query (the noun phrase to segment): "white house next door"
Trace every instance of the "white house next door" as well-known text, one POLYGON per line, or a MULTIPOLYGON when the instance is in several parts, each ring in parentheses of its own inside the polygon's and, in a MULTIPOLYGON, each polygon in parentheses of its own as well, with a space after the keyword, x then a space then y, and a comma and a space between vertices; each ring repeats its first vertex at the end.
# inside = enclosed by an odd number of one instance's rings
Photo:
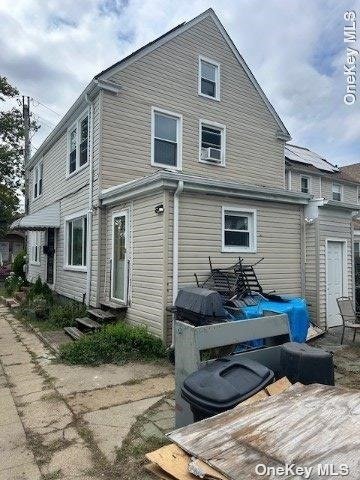
POLYGON ((112 228, 113 234, 112 257, 111 288, 111 295, 112 299, 127 303, 128 277, 128 216, 127 212, 122 212, 113 215, 112 221, 113 223, 112 228))
POLYGON ((331 241, 327 241, 326 256, 326 279, 327 283, 326 287, 327 305, 326 315, 327 319, 327 328, 333 327, 341 324, 342 323, 336 299, 344 295, 344 286, 345 282, 344 275, 344 255, 345 243, 340 241, 331 241))

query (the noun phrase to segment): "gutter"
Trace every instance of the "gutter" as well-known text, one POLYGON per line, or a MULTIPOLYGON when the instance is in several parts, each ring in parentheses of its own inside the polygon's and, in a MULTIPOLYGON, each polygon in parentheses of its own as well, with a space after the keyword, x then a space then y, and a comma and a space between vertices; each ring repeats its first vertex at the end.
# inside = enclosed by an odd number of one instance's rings
POLYGON ((89 139, 89 199, 88 203, 87 226, 87 268, 86 291, 86 299, 87 305, 90 305, 91 282, 92 264, 92 228, 93 206, 93 119, 94 109, 92 101, 89 100, 88 94, 84 94, 85 101, 89 107, 89 130, 90 134, 89 139))
MULTIPOLYGON (((174 306, 178 291, 178 265, 179 243, 179 198, 182 193, 184 189, 184 184, 183 180, 179 180, 176 190, 174 194, 173 217, 173 267, 172 290, 172 295, 173 301, 172 303, 174 306)), ((172 341, 170 349, 174 347, 174 315, 173 313, 172 330, 172 341)))

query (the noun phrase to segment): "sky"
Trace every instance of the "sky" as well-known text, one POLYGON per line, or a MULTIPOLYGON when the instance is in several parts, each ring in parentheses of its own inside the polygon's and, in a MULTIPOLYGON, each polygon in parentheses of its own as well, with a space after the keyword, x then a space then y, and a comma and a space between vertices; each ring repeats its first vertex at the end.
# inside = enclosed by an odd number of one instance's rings
MULTIPOLYGON (((189 20, 209 7, 213 8, 291 134, 293 143, 308 147, 338 165, 360 162, 360 73, 357 78, 357 101, 352 105, 345 105, 343 99, 346 89, 344 70, 347 46, 344 42, 344 12, 350 9, 358 13, 358 38, 354 48, 360 49, 360 0, 216 0, 211 2, 203 0, 89 0, 0 0, 0 74, 5 75, 12 84, 17 86, 21 94, 28 95, 33 99, 31 108, 42 129, 32 137, 33 153, 50 132, 95 74, 182 22, 189 20)), ((360 53, 356 68, 360 72, 360 53)))

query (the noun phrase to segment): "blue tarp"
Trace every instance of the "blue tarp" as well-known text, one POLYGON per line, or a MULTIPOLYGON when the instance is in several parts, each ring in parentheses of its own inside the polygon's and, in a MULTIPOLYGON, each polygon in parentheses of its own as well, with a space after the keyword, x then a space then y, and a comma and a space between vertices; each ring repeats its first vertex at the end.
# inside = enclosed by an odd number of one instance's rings
POLYGON ((262 316, 264 311, 272 311, 278 313, 285 313, 288 315, 292 340, 292 341, 302 343, 306 341, 307 334, 310 322, 309 313, 305 299, 301 298, 289 298, 287 302, 278 302, 265 299, 261 299, 258 305, 254 306, 250 306, 242 308, 243 313, 245 318, 253 318, 262 316))

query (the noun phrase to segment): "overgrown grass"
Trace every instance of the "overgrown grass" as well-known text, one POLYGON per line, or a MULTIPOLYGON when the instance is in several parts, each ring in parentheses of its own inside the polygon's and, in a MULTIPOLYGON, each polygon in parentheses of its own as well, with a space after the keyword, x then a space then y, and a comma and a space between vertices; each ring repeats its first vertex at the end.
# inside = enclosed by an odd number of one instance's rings
POLYGON ((149 333, 145 327, 133 327, 127 324, 121 322, 113 325, 108 325, 98 332, 84 337, 74 343, 63 345, 60 349, 59 360, 69 364, 98 365, 104 363, 112 363, 119 364, 131 360, 139 360, 148 361, 165 358, 166 354, 165 348, 161 340, 149 333))

